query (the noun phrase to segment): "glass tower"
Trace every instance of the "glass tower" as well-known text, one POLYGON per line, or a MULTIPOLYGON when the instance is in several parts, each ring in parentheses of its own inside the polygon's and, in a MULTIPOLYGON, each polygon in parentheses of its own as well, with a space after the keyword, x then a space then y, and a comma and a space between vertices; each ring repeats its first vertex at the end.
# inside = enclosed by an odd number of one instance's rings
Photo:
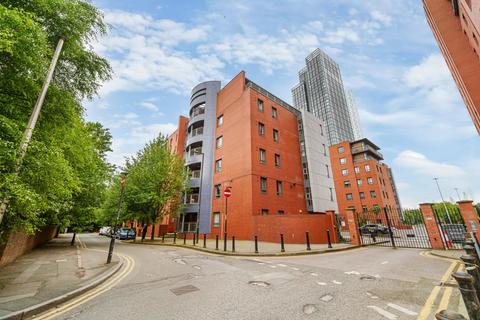
POLYGON ((349 113, 350 118, 352 123, 353 132, 355 141, 364 138, 360 123, 357 106, 352 91, 348 90, 347 89, 345 93, 346 95, 347 105, 349 113))
POLYGON ((299 83, 292 88, 293 103, 295 108, 300 109, 305 109, 324 121, 327 127, 328 141, 330 145, 336 144, 346 140, 351 141, 355 141, 355 136, 344 87, 339 67, 337 63, 325 53, 318 48, 306 57, 306 66, 299 71, 299 83))

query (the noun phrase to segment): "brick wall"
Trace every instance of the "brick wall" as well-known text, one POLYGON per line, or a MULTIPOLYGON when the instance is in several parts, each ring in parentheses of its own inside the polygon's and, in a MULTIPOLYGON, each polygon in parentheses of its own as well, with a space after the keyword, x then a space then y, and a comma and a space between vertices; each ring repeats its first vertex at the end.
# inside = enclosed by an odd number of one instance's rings
POLYGON ((40 230, 34 235, 29 236, 23 231, 18 231, 11 233, 8 237, 7 241, 4 245, 0 246, 0 267, 12 262, 18 257, 24 254, 32 249, 45 243, 53 239, 56 233, 58 226, 47 226, 40 230))

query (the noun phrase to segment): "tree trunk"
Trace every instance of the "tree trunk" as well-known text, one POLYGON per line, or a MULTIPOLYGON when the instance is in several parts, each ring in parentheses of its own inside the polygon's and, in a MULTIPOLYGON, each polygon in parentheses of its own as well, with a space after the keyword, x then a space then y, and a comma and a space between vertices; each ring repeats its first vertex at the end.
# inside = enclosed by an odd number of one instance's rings
POLYGON ((73 246, 75 244, 76 232, 74 232, 71 242, 71 246, 73 246))
POLYGON ((141 241, 143 242, 145 239, 147 231, 148 226, 146 223, 143 227, 142 232, 142 236, 141 241))
POLYGON ((60 230, 60 226, 57 226, 55 236, 55 238, 58 238, 60 230))
POLYGON ((153 242, 154 238, 155 224, 152 224, 151 235, 151 239, 153 242))

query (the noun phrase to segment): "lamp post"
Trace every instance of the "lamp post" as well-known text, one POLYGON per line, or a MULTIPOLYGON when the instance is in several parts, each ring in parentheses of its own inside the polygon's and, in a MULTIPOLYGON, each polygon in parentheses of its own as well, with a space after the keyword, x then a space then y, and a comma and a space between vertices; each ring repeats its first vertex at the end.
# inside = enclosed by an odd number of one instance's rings
POLYGON ((111 238, 108 255, 107 259, 107 263, 108 265, 111 261, 117 233, 118 222, 121 210, 121 205, 123 200, 124 194, 125 184, 127 176, 127 172, 123 172, 122 175, 120 182, 120 196, 118 206, 117 214, 114 227, 114 231, 111 238))
POLYGON ((450 224, 452 224, 452 221, 447 207, 442 194, 440 187, 439 188, 438 178, 434 177, 433 180, 435 180, 439 193, 441 197, 442 202, 446 211, 446 214, 450 224))

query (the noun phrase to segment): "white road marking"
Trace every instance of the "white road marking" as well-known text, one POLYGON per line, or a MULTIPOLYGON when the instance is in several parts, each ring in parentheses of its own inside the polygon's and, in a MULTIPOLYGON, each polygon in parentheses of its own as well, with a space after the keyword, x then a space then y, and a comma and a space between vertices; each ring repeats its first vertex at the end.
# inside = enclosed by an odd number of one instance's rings
POLYGON ((287 265, 283 264, 277 264, 277 266, 282 267, 287 267, 287 265))
POLYGON ((338 285, 341 285, 343 283, 335 280, 334 280, 331 282, 338 285))
POLYGON ((323 282, 317 282, 317 284, 322 286, 326 286, 327 284, 323 282))
POLYGON ((366 293, 370 298, 374 299, 378 299, 378 296, 376 296, 369 292, 366 292, 366 293))
POLYGON ((266 264, 262 262, 258 262, 259 265, 264 265, 266 264))
POLYGON ((392 303, 388 303, 387 306, 388 306, 399 311, 411 316, 415 316, 419 314, 418 313, 405 308, 398 305, 392 303))
POLYGON ((345 274, 352 275, 360 275, 360 272, 356 271, 350 271, 348 272, 344 272, 345 274))
POLYGON ((278 268, 274 265, 270 265, 270 268, 278 268))
POLYGON ((390 320, 395 320, 399 317, 383 309, 376 306, 368 306, 366 307, 372 309, 384 317, 390 320))
POLYGON ((316 273, 310 273, 311 276, 315 276, 315 277, 319 275, 316 273))
POLYGON ((67 262, 67 259, 60 259, 55 261, 58 263, 61 262, 67 262))
POLYGON ((299 268, 293 267, 290 269, 297 271, 299 271, 299 268))
POLYGON ((390 263, 388 261, 384 261, 380 264, 384 265, 390 263))

